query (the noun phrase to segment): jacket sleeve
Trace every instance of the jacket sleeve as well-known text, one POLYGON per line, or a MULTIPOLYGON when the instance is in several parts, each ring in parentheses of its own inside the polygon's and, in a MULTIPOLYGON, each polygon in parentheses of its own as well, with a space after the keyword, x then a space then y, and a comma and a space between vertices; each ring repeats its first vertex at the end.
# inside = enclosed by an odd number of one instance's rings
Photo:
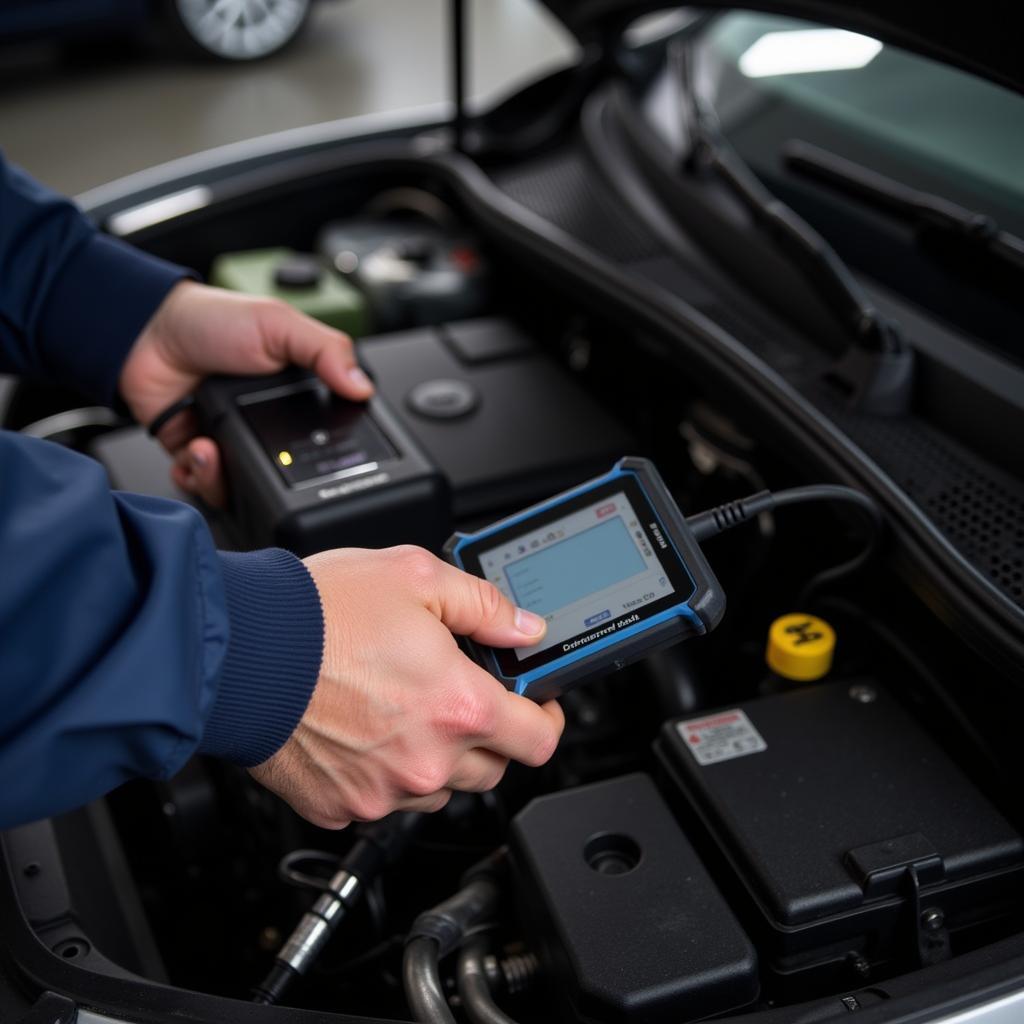
POLYGON ((171 287, 192 272, 141 252, 98 231, 72 202, 52 192, 6 162, 0 153, 0 371, 68 385, 107 405, 115 399, 117 378, 130 346, 171 287))
MULTIPOLYGON (((289 736, 306 707, 317 679, 322 651, 322 615, 316 586, 300 561, 280 549, 243 554, 217 553, 200 515, 183 503, 112 492, 98 463, 52 444, 0 431, 0 828, 35 819, 82 804, 134 776, 167 777, 197 750, 250 766, 268 758, 289 736)), ((135 339, 171 287, 189 272, 101 235, 73 204, 44 188, 0 159, 0 370, 69 384, 102 402, 113 401, 122 362, 135 339)))
POLYGON ((322 647, 322 613, 316 586, 298 558, 278 549, 242 554, 216 553, 202 517, 182 503, 109 491, 104 470, 92 460, 50 443, 0 431, 0 781, 0 829, 76 807, 135 776, 168 777, 196 750, 250 766, 266 759, 288 738, 305 709, 318 676, 322 647))

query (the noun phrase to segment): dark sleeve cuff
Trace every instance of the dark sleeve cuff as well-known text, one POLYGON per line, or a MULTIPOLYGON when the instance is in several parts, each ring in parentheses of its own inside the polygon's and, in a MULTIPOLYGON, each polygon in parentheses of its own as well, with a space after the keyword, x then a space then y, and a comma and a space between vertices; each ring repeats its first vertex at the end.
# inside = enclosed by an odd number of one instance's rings
POLYGON ((55 280, 39 327, 39 353, 53 377, 108 405, 115 401, 120 370, 131 346, 172 287, 182 279, 196 276, 194 272, 149 255, 109 236, 96 233, 75 250, 55 280))
POLYGON ((198 751, 249 767, 260 763, 277 751, 292 733, 306 709, 319 676, 323 645, 323 616, 318 590, 306 567, 294 556, 280 548, 248 553, 220 552, 230 633, 216 698, 198 751))

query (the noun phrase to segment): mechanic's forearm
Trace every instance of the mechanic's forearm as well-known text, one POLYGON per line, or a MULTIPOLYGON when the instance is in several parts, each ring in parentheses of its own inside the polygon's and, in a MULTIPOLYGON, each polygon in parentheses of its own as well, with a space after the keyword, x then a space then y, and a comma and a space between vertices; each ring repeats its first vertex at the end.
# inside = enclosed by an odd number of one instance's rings
POLYGON ((0 828, 46 816, 87 802, 134 776, 167 777, 198 749, 250 765, 269 757, 288 737, 304 711, 316 682, 322 653, 322 617, 317 589, 302 564, 284 551, 219 556, 199 514, 178 502, 110 492, 103 471, 94 461, 49 443, 0 432, 0 780, 0 828))
POLYGON ((69 385, 99 401, 109 403, 115 399, 118 375, 128 350, 173 285, 191 272, 143 253, 100 233, 73 203, 38 184, 22 171, 6 163, 0 156, 0 370, 69 385))

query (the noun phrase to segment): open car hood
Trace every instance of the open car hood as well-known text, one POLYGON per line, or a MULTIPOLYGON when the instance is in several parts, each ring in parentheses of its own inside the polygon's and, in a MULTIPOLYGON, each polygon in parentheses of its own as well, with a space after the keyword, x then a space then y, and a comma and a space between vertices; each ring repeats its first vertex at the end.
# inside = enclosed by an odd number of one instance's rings
MULTIPOLYGON (((860 32, 949 64, 956 65, 1015 90, 1024 93, 1024 63, 1019 42, 1024 35, 1024 16, 1021 5, 993 0, 979 0, 968 7, 927 3, 922 0, 814 0, 750 0, 738 3, 718 3, 712 0, 701 7, 741 8, 794 16, 860 32)), ((546 6, 582 41, 600 40, 644 12, 673 7, 664 0, 543 0, 546 6)))

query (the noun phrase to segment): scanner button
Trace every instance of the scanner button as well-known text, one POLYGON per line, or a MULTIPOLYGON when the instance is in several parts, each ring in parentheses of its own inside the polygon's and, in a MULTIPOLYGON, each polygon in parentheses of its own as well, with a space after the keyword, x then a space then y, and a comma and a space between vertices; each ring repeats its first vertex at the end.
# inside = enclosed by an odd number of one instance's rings
POLYGON ((453 419, 467 415, 476 408, 480 400, 478 391, 468 382, 455 379, 435 379, 418 384, 408 393, 407 402, 413 411, 431 419, 453 419))

